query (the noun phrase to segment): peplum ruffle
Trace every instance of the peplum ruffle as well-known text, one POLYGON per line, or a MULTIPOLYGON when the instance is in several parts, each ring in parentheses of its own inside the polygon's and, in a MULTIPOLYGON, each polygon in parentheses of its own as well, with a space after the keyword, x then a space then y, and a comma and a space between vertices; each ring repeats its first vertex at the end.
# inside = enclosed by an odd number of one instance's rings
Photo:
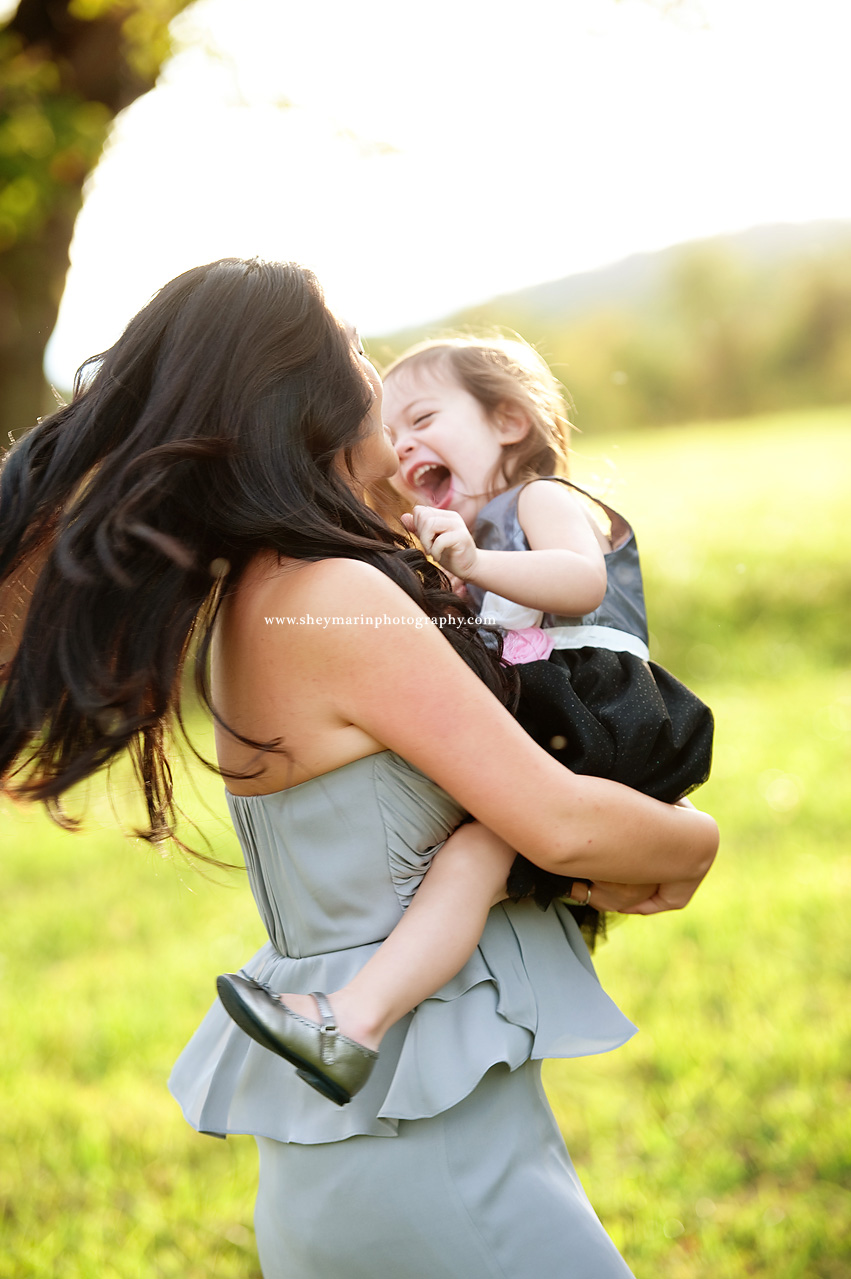
MULTIPOLYGON (((219 1135, 246 1133, 304 1145, 337 1141, 356 1135, 395 1136, 399 1121, 431 1117, 450 1108, 469 1095, 492 1066, 504 1062, 512 1071, 530 1059, 583 1056, 608 1051, 626 1042, 636 1031, 600 986, 582 936, 569 910, 557 902, 544 913, 529 901, 503 903, 491 910, 478 950, 457 976, 387 1033, 372 1078, 345 1108, 337 1108, 304 1084, 289 1064, 252 1042, 215 1003, 175 1065, 169 1084, 189 1123, 199 1131, 219 1135)), ((293 832, 313 831, 301 858, 329 855, 328 872, 344 876, 348 865, 362 882, 365 864, 382 868, 374 895, 378 919, 360 919, 361 934, 374 939, 377 922, 389 932, 386 888, 392 888, 398 919, 440 844, 459 819, 458 805, 425 776, 390 752, 381 752, 277 795, 231 801, 254 892, 270 934, 288 955, 268 942, 241 970, 280 991, 338 990, 362 968, 381 941, 312 953, 311 938, 288 927, 294 917, 303 925, 309 913, 285 901, 271 902, 269 888, 276 875, 256 873, 282 852, 294 856, 293 832), (374 815, 384 830, 379 846, 354 847, 351 823, 338 824, 349 799, 362 810, 357 832, 375 831, 374 815), (335 803, 328 807, 328 789, 335 791, 335 803), (266 848, 257 847, 258 831, 266 848)), ((335 883, 335 902, 340 900, 340 880, 335 883)), ((299 877, 286 877, 291 890, 299 877)))

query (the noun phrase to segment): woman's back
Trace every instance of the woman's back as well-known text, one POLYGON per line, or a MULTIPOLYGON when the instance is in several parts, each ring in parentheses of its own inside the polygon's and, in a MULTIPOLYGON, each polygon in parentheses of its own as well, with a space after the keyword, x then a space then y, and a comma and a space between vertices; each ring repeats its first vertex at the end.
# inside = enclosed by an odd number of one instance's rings
MULTIPOLYGON (((255 776, 228 777, 228 788, 235 794, 255 795, 284 790, 382 749, 384 744, 345 718, 340 711, 328 665, 336 661, 336 635, 331 635, 341 579, 367 582, 375 571, 356 561, 333 560, 305 563, 263 554, 252 563, 220 610, 213 652, 213 701, 223 722, 253 742, 279 742, 280 750, 262 755, 262 771, 255 776)), ((259 753, 217 724, 217 755, 226 776, 231 772, 257 773, 259 753)))

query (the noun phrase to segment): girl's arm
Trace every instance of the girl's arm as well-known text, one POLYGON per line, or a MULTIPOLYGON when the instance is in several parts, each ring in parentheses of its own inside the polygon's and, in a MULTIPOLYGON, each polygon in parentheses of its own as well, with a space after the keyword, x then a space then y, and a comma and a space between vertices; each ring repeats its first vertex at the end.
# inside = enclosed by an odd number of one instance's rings
POLYGON ((535 610, 575 617, 591 612, 600 605, 606 590, 606 569, 603 551, 585 510, 565 486, 541 480, 528 484, 518 497, 518 517, 531 549, 527 552, 484 550, 477 548, 470 532, 458 513, 420 506, 402 520, 444 569, 466 582, 535 610))
POLYGON ((450 793, 471 814, 539 866, 561 875, 627 884, 699 883, 711 864, 717 848, 717 829, 711 817, 692 809, 663 804, 615 782, 573 774, 539 748, 466 665, 427 616, 381 571, 358 561, 327 560, 299 575, 298 595, 291 590, 281 611, 372 618, 375 623, 296 628, 264 628, 262 666, 280 672, 294 659, 320 687, 335 725, 359 729, 358 738, 396 751, 450 793))

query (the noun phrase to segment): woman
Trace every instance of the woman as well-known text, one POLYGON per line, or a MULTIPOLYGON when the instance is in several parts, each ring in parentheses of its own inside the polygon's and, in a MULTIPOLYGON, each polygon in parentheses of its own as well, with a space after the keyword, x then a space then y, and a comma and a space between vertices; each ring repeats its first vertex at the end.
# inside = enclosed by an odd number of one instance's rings
MULTIPOLYGON (((211 645, 218 756, 257 902, 272 939, 243 970, 279 991, 339 990, 398 921, 440 845, 467 812, 478 820, 453 835, 444 852, 526 856, 550 871, 594 881, 587 895, 601 908, 663 909, 686 902, 712 862, 717 838, 713 821, 695 810, 670 808, 610 782, 573 776, 534 745, 507 713, 503 673, 435 569, 364 505, 362 490, 396 468, 383 427, 379 378, 325 304, 313 275, 296 266, 227 260, 188 272, 164 288, 80 383, 73 404, 43 422, 9 453, 0 481, 0 581, 9 600, 18 584, 17 651, 8 663, 0 716, 0 778, 10 790, 57 806, 64 789, 127 749, 146 797, 149 840, 168 838, 176 820, 164 733, 179 712, 182 667, 190 644, 197 644, 200 693, 210 700, 203 671, 211 645)), ((540 1057, 603 1051, 625 1040, 633 1029, 599 988, 575 923, 563 907, 542 913, 525 901, 491 910, 477 955, 447 987, 386 1035, 374 1072, 350 1106, 335 1108, 214 1008, 177 1065, 172 1084, 191 1122, 205 1132, 254 1132, 261 1158, 256 1235, 265 1276, 426 1276, 629 1275, 579 1187, 539 1082, 540 1057)), ((304 1027, 325 1044, 305 1005, 304 1027)))

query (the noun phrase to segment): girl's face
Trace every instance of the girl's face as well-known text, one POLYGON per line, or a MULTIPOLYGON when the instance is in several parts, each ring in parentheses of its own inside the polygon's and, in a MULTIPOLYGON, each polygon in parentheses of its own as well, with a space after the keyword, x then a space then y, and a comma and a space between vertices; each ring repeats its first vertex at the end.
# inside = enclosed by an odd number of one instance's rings
POLYGON ((506 484, 498 475, 503 446, 526 433, 500 417, 491 421, 478 401, 455 381, 448 369, 437 365, 415 364, 390 375, 384 387, 384 417, 399 460, 399 470, 391 485, 412 505, 418 504, 456 511, 471 528, 483 506, 506 484))

